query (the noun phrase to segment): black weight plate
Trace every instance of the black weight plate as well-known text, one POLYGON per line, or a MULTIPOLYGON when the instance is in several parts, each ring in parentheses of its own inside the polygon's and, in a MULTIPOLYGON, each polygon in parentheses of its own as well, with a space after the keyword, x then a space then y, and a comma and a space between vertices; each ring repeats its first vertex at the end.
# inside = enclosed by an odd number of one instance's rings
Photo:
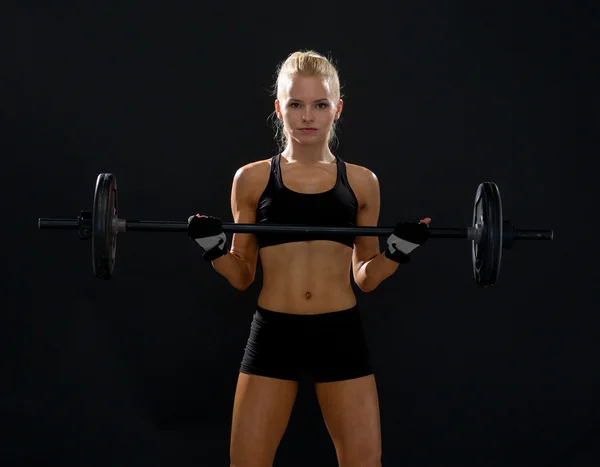
POLYGON ((100 173, 97 179, 94 197, 94 203, 92 225, 92 235, 93 267, 95 276, 100 279, 110 279, 112 275, 114 268, 116 253, 117 234, 113 226, 115 220, 118 216, 117 193, 117 185, 116 178, 113 174, 107 173, 100 173))
POLYGON ((499 274, 502 255, 503 231, 503 218, 501 198, 498 186, 492 182, 484 182, 479 185, 476 193, 473 211, 473 225, 478 227, 482 232, 477 240, 472 241, 472 263, 474 276, 476 283, 483 287, 493 287, 497 281, 499 274))

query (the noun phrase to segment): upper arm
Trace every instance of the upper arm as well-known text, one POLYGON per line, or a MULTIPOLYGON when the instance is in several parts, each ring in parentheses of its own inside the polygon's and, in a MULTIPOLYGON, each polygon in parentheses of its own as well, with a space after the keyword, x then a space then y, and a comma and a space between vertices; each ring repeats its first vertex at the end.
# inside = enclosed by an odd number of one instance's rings
MULTIPOLYGON (((231 195, 231 207, 234 223, 247 223, 252 224, 256 222, 256 212, 257 206, 256 185, 255 168, 250 164, 237 170, 233 180, 231 195)), ((246 234, 234 233, 232 238, 231 249, 231 253, 243 260, 247 264, 253 281, 256 271, 258 252, 258 244, 254 234, 246 234)))
MULTIPOLYGON (((357 227, 362 226, 377 226, 380 212, 380 189, 379 182, 375 174, 366 168, 361 168, 359 177, 357 177, 357 186, 361 204, 358 211, 356 222, 357 227)), ((376 236, 357 236, 354 243, 352 263, 354 277, 356 278, 358 271, 364 263, 380 254, 379 243, 379 238, 376 236)))

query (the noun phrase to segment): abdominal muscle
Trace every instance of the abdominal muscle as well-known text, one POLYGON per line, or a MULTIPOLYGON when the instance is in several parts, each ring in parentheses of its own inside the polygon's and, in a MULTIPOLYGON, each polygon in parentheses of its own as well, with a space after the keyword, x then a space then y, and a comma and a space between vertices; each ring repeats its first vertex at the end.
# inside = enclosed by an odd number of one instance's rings
POLYGON ((268 310, 296 314, 316 314, 339 311, 351 308, 356 305, 356 298, 350 282, 350 273, 352 257, 352 249, 336 241, 312 241, 296 242, 266 247, 260 250, 260 256, 263 273, 263 285, 258 298, 258 306, 268 310))

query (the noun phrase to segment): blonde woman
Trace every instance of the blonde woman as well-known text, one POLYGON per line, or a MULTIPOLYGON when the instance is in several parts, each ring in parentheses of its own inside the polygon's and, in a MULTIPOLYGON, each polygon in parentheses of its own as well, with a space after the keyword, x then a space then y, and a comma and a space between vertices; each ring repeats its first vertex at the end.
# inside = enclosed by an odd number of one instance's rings
MULTIPOLYGON (((378 394, 350 275, 362 292, 370 292, 409 260, 409 254, 427 239, 428 218, 415 222, 400 223, 387 241, 387 249, 381 254, 377 237, 350 237, 299 234, 234 234, 230 250, 225 249, 225 236, 219 218, 199 214, 190 218, 188 234, 204 251, 203 257, 238 290, 245 290, 254 280, 259 254, 263 272, 263 283, 241 367, 234 401, 230 445, 230 465, 237 467, 270 467, 288 423, 297 394, 298 382, 303 375, 312 378, 325 422, 335 447, 340 467, 381 466, 381 442, 378 394)), ((313 51, 300 51, 291 54, 279 67, 276 85, 275 115, 282 151, 277 156, 247 164, 236 171, 231 192, 232 214, 236 223, 290 224, 352 227, 377 225, 380 207, 380 191, 377 176, 367 168, 345 162, 330 151, 337 121, 343 110, 338 73, 331 60, 313 51)))

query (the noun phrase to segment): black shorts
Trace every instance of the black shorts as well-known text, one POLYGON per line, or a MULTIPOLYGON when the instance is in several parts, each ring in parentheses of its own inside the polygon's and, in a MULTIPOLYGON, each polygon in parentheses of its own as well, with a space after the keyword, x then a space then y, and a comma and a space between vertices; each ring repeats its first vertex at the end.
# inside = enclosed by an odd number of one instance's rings
POLYGON ((352 379, 372 374, 368 350, 358 308, 356 306, 346 310, 314 315, 298 315, 271 311, 258 307, 255 313, 240 370, 243 373, 282 379, 299 381, 303 377, 307 377, 316 382, 331 382, 352 379))

